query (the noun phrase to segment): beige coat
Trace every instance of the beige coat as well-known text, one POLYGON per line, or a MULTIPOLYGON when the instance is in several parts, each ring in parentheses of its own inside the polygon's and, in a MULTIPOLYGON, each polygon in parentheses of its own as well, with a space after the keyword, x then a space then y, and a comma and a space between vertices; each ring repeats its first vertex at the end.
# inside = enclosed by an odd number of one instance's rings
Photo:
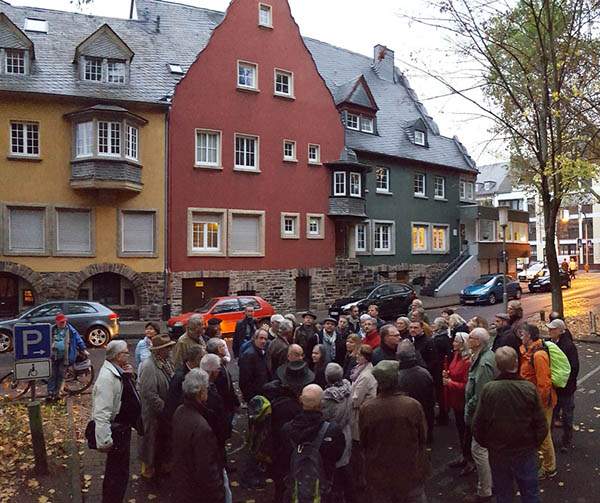
POLYGON ((202 346, 206 351, 206 345, 202 337, 200 337, 198 342, 194 341, 188 334, 187 330, 183 335, 179 337, 175 346, 172 353, 172 360, 175 368, 181 367, 184 363, 186 354, 188 349, 193 346, 198 345, 202 346))
POLYGON ((359 418, 360 407, 369 399, 376 397, 377 393, 377 384, 376 380, 372 374, 373 365, 369 362, 352 385, 351 395, 352 405, 352 411, 350 419, 350 424, 352 435, 352 440, 360 441, 359 418))

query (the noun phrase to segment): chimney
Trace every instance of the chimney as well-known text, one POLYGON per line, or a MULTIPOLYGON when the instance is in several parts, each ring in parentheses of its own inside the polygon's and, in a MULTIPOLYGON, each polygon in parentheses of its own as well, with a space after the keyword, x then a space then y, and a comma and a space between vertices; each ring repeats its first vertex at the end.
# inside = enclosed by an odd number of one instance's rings
POLYGON ((394 52, 385 46, 379 44, 374 47, 374 58, 372 67, 381 79, 393 82, 395 81, 394 62, 394 52))

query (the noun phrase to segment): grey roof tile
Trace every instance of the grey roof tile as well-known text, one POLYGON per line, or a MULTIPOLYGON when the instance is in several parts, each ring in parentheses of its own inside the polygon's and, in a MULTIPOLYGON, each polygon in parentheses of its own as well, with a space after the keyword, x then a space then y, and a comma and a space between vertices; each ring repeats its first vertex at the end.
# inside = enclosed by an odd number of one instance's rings
POLYGON ((483 196, 504 193, 510 193, 513 189, 513 182, 509 173, 509 162, 501 162, 493 164, 481 166, 479 168, 479 173, 477 180, 478 184, 482 184, 486 182, 494 182, 494 185, 487 190, 482 186, 480 185, 481 189, 477 191, 477 196, 483 196))

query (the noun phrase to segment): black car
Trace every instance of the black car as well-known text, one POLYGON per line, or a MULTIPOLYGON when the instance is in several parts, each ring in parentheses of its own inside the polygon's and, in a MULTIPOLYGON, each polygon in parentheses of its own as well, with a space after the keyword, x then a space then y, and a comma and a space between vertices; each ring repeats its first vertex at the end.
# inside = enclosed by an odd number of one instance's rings
POLYGON ((344 298, 335 300, 328 309, 329 315, 336 318, 340 315, 348 313, 349 309, 357 304, 360 313, 366 312, 369 305, 376 304, 379 308, 379 316, 385 320, 392 320, 401 315, 405 315, 409 312, 410 305, 416 297, 416 293, 411 286, 400 283, 390 283, 386 284, 369 284, 356 289, 352 291, 344 298))
MULTIPOLYGON (((529 291, 532 292, 544 291, 548 292, 551 291, 550 275, 548 270, 544 269, 539 275, 529 282, 529 291)), ((560 281, 561 287, 565 286, 567 288, 571 288, 571 280, 568 273, 560 269, 560 281)))

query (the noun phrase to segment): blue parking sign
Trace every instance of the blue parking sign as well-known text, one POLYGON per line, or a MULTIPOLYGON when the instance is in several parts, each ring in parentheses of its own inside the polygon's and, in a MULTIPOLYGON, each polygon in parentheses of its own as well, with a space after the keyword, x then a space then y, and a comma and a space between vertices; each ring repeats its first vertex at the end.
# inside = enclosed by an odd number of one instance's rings
POLYGON ((51 357, 52 333, 50 324, 42 324, 28 325, 14 325, 14 348, 15 360, 47 359, 51 357))

